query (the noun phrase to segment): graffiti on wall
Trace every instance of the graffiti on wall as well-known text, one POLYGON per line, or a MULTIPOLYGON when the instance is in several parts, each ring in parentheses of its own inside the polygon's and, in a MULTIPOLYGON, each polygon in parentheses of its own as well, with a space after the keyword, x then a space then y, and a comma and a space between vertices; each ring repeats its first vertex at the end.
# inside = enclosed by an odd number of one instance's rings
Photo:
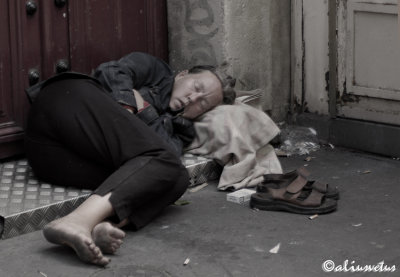
POLYGON ((190 38, 187 43, 190 54, 190 65, 199 64, 209 64, 213 65, 217 64, 216 54, 213 45, 211 44, 211 40, 218 32, 218 27, 214 26, 214 12, 207 0, 184 0, 185 6, 185 17, 184 26, 186 30, 190 35, 190 38))

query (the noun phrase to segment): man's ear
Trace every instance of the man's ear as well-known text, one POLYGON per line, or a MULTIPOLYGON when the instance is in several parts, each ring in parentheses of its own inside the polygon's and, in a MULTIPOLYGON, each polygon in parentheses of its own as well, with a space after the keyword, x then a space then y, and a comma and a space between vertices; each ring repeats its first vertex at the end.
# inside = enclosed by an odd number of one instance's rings
POLYGON ((175 80, 181 79, 183 77, 188 74, 188 70, 184 70, 180 72, 175 76, 175 80))

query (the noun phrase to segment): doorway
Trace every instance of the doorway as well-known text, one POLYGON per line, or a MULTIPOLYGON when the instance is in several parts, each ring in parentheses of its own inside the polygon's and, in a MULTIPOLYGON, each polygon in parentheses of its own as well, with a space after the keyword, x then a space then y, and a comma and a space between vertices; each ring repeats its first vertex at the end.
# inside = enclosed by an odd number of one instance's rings
POLYGON ((55 74, 68 70, 89 73, 101 63, 110 60, 117 59, 126 54, 133 51, 144 51, 159 57, 167 61, 168 57, 167 36, 167 9, 165 0, 85 0, 0 0, 0 159, 23 153, 23 129, 29 106, 24 90, 28 87, 55 74))

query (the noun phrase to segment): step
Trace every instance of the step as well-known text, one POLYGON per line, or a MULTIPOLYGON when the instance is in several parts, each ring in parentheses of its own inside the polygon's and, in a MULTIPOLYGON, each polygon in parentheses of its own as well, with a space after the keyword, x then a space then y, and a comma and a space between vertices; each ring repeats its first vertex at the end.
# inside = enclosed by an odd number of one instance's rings
MULTIPOLYGON (((26 159, 18 159, 20 160, 8 161, 0 164, 0 238, 5 239, 42 229, 48 223, 53 220, 66 215, 81 204, 90 194, 91 190, 83 190, 54 186, 36 179, 26 159)), ((186 167, 189 173, 190 179, 190 188, 212 180, 218 179, 221 173, 221 167, 214 161, 206 158, 189 154, 185 154, 182 158, 182 162, 186 167)))

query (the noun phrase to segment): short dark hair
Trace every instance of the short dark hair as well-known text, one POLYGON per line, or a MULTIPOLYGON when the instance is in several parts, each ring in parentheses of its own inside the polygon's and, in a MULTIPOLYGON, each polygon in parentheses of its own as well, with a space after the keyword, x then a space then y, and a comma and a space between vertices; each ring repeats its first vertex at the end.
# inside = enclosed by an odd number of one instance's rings
POLYGON ((200 73, 204 71, 209 71, 213 73, 219 80, 221 82, 223 95, 223 103, 226 104, 233 104, 235 100, 236 96, 236 92, 234 89, 234 85, 235 87, 236 80, 219 68, 209 65, 198 65, 189 69, 187 73, 192 74, 200 73))

